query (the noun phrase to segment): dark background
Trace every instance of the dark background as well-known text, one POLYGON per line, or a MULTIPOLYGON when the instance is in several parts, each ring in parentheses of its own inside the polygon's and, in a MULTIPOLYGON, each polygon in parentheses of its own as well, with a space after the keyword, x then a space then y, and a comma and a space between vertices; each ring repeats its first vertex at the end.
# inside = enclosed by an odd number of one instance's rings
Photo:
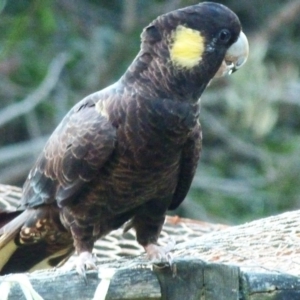
MULTIPOLYGON (((186 217, 235 224, 298 208, 300 203, 300 135, 300 79, 299 75, 300 57, 300 1, 219 0, 238 14, 250 43, 250 56, 246 65, 236 74, 213 82, 203 95, 200 119, 204 134, 204 150, 192 188, 185 202, 176 213, 186 217)), ((98 90, 117 80, 134 58, 139 48, 139 37, 143 27, 159 14, 198 2, 173 0, 158 1, 138 0, 109 0, 105 1, 71 0, 20 0, 8 1, 0 0, 0 182, 21 186, 29 170, 48 137, 71 106, 88 94, 98 90)))

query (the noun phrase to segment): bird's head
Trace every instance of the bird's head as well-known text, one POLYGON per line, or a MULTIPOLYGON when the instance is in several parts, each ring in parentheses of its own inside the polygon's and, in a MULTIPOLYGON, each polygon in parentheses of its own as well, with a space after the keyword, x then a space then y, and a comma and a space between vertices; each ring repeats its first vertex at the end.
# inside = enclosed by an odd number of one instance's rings
POLYGON ((247 39, 241 28, 240 22, 236 14, 223 5, 210 2, 205 2, 168 13, 159 17, 143 30, 142 37, 141 55, 151 55, 151 62, 156 71, 157 80, 167 77, 172 83, 171 89, 185 90, 195 91, 195 96, 200 96, 209 81, 214 77, 220 77, 238 70, 247 60, 249 47, 247 39))

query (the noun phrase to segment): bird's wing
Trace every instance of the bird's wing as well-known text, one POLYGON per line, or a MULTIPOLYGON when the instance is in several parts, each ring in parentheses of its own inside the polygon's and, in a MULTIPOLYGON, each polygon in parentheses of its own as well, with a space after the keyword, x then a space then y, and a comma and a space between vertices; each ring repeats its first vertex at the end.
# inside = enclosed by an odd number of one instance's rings
POLYGON ((184 146, 181 156, 180 169, 178 183, 171 203, 168 209, 172 210, 177 208, 182 202, 186 196, 188 192, 194 176, 200 156, 201 149, 202 145, 201 128, 199 122, 194 129, 191 135, 184 146))
POLYGON ((116 131, 108 119, 107 115, 99 112, 95 108, 95 103, 90 96, 77 104, 66 116, 51 136, 46 145, 43 152, 30 172, 23 188, 22 206, 29 207, 34 207, 39 205, 52 203, 56 200, 59 206, 63 206, 80 188, 85 182, 89 182, 95 175, 111 155, 115 145, 116 131))

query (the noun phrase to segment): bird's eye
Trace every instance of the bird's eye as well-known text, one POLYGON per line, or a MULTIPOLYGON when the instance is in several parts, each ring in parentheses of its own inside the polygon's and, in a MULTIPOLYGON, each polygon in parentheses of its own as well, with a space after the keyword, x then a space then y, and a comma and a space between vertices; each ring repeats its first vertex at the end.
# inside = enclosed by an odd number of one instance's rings
POLYGON ((226 29, 222 29, 219 33, 218 37, 221 42, 226 43, 230 40, 231 36, 231 33, 226 29))

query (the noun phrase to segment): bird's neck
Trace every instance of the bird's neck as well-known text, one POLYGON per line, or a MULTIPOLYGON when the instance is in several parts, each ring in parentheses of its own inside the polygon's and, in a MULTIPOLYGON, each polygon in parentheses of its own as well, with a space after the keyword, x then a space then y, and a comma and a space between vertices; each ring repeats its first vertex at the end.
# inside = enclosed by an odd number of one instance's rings
POLYGON ((170 62, 164 61, 158 58, 154 58, 147 53, 140 52, 139 54, 122 77, 121 81, 139 93, 143 93, 145 97, 153 98, 172 99, 176 101, 185 102, 196 103, 209 82, 206 78, 202 78, 201 74, 195 74, 196 71, 187 72, 182 70, 175 70, 170 62))

